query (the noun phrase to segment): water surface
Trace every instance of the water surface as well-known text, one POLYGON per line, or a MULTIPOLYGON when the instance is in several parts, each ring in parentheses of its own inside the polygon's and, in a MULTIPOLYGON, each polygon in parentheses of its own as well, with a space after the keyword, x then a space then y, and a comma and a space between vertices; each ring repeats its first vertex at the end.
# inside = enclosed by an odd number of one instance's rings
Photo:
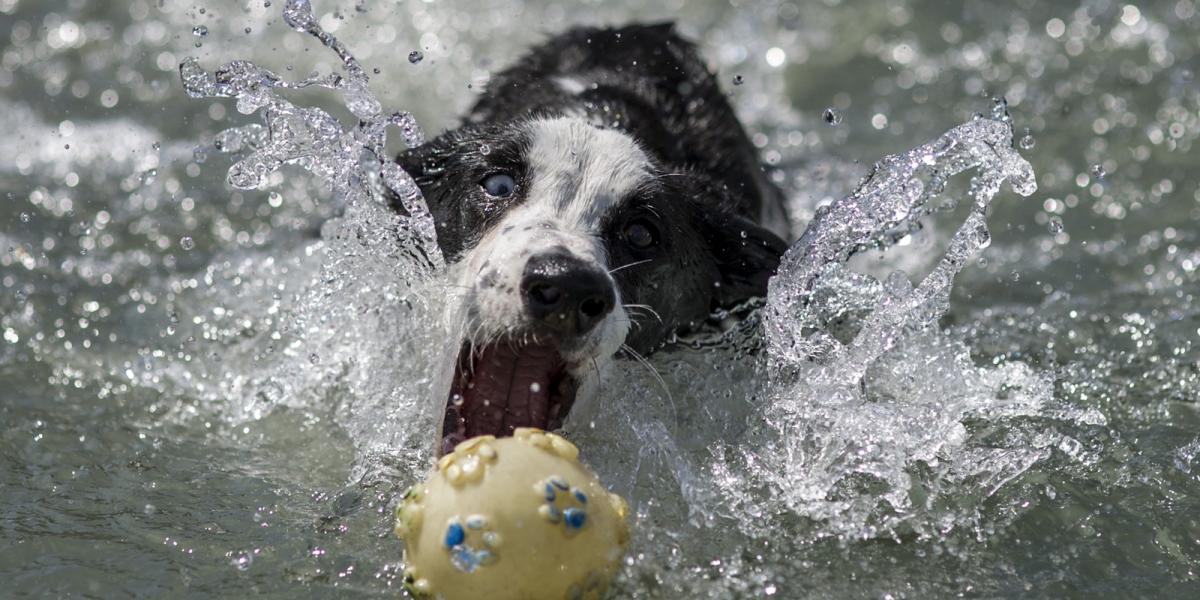
MULTIPOLYGON (((1194 597, 1200 593, 1200 315, 1197 310, 1200 104, 1200 8, 1194 0, 1043 2, 898 0, 869 6, 848 2, 315 2, 318 23, 346 43, 364 66, 383 106, 411 111, 429 134, 451 125, 491 74, 545 35, 573 25, 670 18, 698 42, 789 194, 797 235, 821 206, 849 196, 876 160, 922 147, 1006 99, 1016 151, 1032 164, 1037 192, 972 195, 971 176, 1002 168, 999 162, 951 178, 933 205, 946 206, 886 252, 870 251, 823 275, 814 309, 796 312, 793 280, 781 276, 766 310, 721 340, 681 344, 652 358, 662 380, 636 367, 609 378, 599 401, 573 414, 569 432, 605 480, 632 500, 636 534, 618 597, 1194 597), (984 195, 989 233, 955 235, 984 195), (790 344, 798 339, 821 358, 814 367, 790 344), (883 341, 857 338, 863 331, 890 332, 883 341)), ((230 187, 227 128, 259 122, 229 99, 192 99, 184 92, 178 65, 190 56, 209 71, 233 60, 250 60, 291 80, 343 71, 335 54, 282 21, 282 1, 0 1, 0 270, 0 577, 15 596, 328 597, 397 596, 401 545, 389 532, 393 497, 426 467, 430 390, 438 388, 443 286, 390 234, 401 224, 293 166, 271 174, 260 190, 230 187)), ((298 106, 322 108, 349 128, 355 120, 338 92, 313 89, 286 94, 298 106)))

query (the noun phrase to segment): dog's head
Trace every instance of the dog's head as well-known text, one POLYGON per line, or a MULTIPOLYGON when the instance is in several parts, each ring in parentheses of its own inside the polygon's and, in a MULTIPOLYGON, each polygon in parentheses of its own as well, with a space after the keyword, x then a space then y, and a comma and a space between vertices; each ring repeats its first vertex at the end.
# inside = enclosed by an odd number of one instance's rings
POLYGON ((629 135, 575 118, 532 117, 512 122, 464 126, 401 156, 400 163, 418 181, 435 219, 440 247, 458 272, 456 284, 464 291, 468 323, 443 429, 443 451, 467 437, 484 434, 508 435, 517 426, 558 427, 572 404, 580 381, 601 369, 624 345, 633 352, 648 353, 672 333, 701 322, 716 308, 763 295, 785 245, 776 236, 737 214, 731 193, 700 173, 664 168, 629 135))

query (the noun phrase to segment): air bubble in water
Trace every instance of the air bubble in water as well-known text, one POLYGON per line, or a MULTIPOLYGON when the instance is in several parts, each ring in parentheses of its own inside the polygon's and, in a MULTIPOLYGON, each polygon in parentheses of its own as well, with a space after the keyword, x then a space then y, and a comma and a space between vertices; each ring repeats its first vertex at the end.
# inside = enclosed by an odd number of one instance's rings
POLYGON ((30 213, 26 212, 20 212, 19 218, 22 223, 28 223, 31 221, 31 217, 30 213))
POLYGON ((422 52, 415 50, 410 52, 408 56, 408 61, 412 64, 417 64, 421 62, 424 57, 422 52))
POLYGON ((490 154, 491 150, 490 146, 486 144, 482 144, 479 148, 479 153, 486 156, 490 154))
POLYGON ((193 27, 192 32, 194 36, 199 37, 204 37, 208 35, 209 31, 207 26, 201 25, 193 27))
POLYGON ((188 236, 184 236, 179 240, 180 247, 186 251, 192 251, 195 247, 195 243, 192 237, 188 236))
POLYGON ((839 111, 831 107, 825 109, 823 115, 823 119, 825 123, 831 126, 838 126, 842 121, 843 117, 839 111))
POLYGON ((1058 234, 1064 232, 1064 225, 1060 217, 1054 216, 1049 219, 1048 223, 1048 227, 1049 231, 1053 234, 1058 234))
POLYGON ((1024 150, 1030 150, 1034 148, 1036 144, 1036 140, 1030 133, 1026 132, 1019 140, 1018 143, 1019 147, 1024 150))
POLYGON ((735 86, 739 86, 743 84, 744 83, 744 79, 742 75, 737 75, 733 77, 733 83, 735 86))
POLYGON ((1106 178, 1107 174, 1105 167, 1101 164, 1098 163, 1091 166, 1089 172, 1092 177, 1097 180, 1102 180, 1106 178))

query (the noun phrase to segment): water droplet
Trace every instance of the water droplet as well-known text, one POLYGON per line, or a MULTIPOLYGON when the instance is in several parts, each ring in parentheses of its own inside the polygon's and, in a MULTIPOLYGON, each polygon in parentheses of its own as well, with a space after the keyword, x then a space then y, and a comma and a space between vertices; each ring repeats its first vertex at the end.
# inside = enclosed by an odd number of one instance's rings
POLYGON ((1094 179, 1098 180, 1102 180, 1106 178, 1107 174, 1105 167, 1101 164, 1098 163, 1091 166, 1089 172, 1094 179))
POLYGON ((311 4, 309 0, 287 0, 284 10, 284 21, 295 30, 303 32, 308 31, 316 25, 314 16, 312 14, 311 4))
POLYGON ((209 31, 206 25, 199 25, 198 26, 194 26, 192 32, 194 36, 199 37, 204 37, 208 35, 209 31))
POLYGON ((1064 225, 1060 217, 1055 216, 1051 216, 1048 222, 1048 227, 1049 231, 1053 234, 1058 234, 1064 231, 1064 225))
POLYGON ((491 150, 490 146, 486 144, 482 144, 479 148, 479 152, 483 155, 485 155, 485 156, 490 154, 491 150))
POLYGON ((246 552, 237 552, 231 560, 231 564, 240 571, 248 570, 253 562, 253 554, 246 552))
POLYGON ((26 212, 21 212, 19 218, 22 223, 28 223, 31 221, 31 217, 30 213, 26 212))
POLYGON ((244 31, 247 35, 248 34, 252 33, 252 28, 250 27, 245 27, 244 31))
POLYGON ((309 362, 314 365, 321 363, 321 358, 319 354, 315 353, 311 353, 309 356, 309 362))
POLYGON ((1018 143, 1019 147, 1024 150, 1030 150, 1034 148, 1036 144, 1036 140, 1034 138, 1030 133, 1026 132, 1019 140, 1018 143))
POLYGON ((742 75, 735 75, 733 78, 733 83, 735 86, 739 86, 743 84, 744 83, 744 79, 742 75))
POLYGON ((825 123, 831 126, 838 126, 842 121, 843 117, 839 111, 831 107, 825 109, 823 116, 825 123))
POLYGON ((185 236, 180 239, 180 246, 186 251, 190 251, 195 248, 195 243, 192 237, 188 236, 185 236))
POLYGON ((415 50, 410 52, 408 56, 408 61, 412 64, 417 64, 421 62, 424 57, 422 52, 415 50))
POLYGON ((992 103, 991 118, 994 120, 1006 123, 1012 121, 1008 111, 1008 105, 1006 99, 1002 97, 992 97, 992 103))

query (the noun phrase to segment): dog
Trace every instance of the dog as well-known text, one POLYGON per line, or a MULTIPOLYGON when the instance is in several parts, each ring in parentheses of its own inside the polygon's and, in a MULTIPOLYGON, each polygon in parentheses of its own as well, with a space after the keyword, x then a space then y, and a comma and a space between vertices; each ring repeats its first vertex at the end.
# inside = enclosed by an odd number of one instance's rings
POLYGON ((754 147, 694 45, 677 34, 672 23, 605 28, 576 28, 552 38, 492 79, 460 126, 400 155, 397 161, 417 182, 435 220, 438 243, 464 293, 466 327, 440 433, 440 452, 449 452, 459 441, 479 435, 510 435, 516 427, 560 428, 586 377, 598 377, 620 352, 637 358, 661 347, 670 337, 698 329, 714 311, 762 297, 786 247, 787 232, 782 193, 771 183, 754 147))

